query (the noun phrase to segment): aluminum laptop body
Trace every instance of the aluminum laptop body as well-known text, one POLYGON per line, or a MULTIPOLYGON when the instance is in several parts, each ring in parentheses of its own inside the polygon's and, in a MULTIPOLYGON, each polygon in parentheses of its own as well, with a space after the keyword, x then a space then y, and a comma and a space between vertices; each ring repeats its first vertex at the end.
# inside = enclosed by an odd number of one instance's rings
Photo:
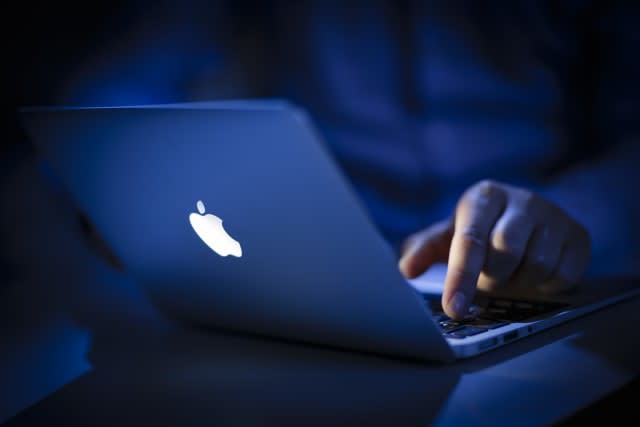
POLYGON ((445 362, 476 355, 636 293, 635 283, 620 284, 624 292, 581 302, 598 302, 573 308, 565 295, 561 311, 509 324, 464 337, 443 334, 441 320, 419 291, 400 275, 392 248, 382 238, 304 112, 285 102, 274 103, 234 101, 150 106, 78 108, 25 108, 19 111, 29 138, 116 256, 159 309, 172 318, 202 326, 406 358, 445 362), (230 253, 218 254, 197 235, 191 221, 211 213, 238 244, 230 253))

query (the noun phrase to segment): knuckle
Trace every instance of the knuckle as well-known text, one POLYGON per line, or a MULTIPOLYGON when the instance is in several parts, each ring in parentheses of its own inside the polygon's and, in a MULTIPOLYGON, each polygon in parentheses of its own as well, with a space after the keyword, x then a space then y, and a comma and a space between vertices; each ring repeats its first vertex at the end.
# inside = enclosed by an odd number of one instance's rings
POLYGON ((460 233, 460 237, 463 244, 466 249, 478 249, 485 250, 487 245, 486 241, 486 237, 482 231, 476 227, 471 226, 463 229, 460 233))
POLYGON ((476 184, 479 188, 489 190, 491 190, 498 187, 498 182, 492 179, 488 178, 480 180, 477 184, 476 184))
POLYGON ((495 187, 497 183, 494 180, 490 179, 483 179, 477 183, 478 188, 484 190, 490 190, 495 187))
POLYGON ((483 180, 467 189, 459 200, 456 209, 457 212, 463 211, 482 210, 494 204, 503 198, 503 193, 499 184, 491 180, 483 180))
POLYGON ((480 196, 487 198, 494 194, 498 188, 498 184, 494 181, 489 179, 485 179, 475 184, 474 188, 480 196))
POLYGON ((530 228, 526 217, 519 217, 510 221, 503 226, 495 230, 492 237, 492 244, 496 249, 510 253, 519 254, 524 252, 530 228))

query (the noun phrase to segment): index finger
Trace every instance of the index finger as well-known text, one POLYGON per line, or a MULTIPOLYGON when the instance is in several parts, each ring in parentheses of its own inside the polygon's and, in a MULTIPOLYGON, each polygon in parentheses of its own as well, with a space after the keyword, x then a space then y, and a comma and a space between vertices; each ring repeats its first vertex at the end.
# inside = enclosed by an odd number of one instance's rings
POLYGON ((442 298, 442 305, 445 311, 450 317, 459 319, 463 317, 474 295, 479 275, 484 265, 491 231, 506 206, 506 193, 497 185, 489 181, 484 181, 465 192, 456 209, 454 228, 454 232, 451 242, 447 271, 442 298))

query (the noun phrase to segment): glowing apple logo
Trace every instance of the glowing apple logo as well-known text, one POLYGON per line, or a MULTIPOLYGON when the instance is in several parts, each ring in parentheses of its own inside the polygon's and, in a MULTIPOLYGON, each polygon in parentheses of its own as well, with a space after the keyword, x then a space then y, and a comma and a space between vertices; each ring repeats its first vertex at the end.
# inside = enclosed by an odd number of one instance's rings
POLYGON ((242 257, 242 250, 239 242, 235 240, 224 230, 221 219, 215 215, 209 214, 205 215, 205 207, 202 201, 198 200, 196 205, 199 213, 190 213, 189 220, 191 225, 196 233, 207 246, 219 255, 224 257, 231 255, 238 257, 242 257))

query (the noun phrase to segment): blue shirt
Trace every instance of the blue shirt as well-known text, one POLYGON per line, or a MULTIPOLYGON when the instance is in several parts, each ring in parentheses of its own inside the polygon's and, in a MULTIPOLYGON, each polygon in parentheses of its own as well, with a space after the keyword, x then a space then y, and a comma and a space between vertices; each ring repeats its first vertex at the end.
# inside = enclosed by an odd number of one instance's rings
POLYGON ((285 97, 307 109, 385 237, 397 248, 407 235, 450 215, 463 190, 482 179, 489 178, 537 191, 569 212, 589 229, 593 240, 592 273, 640 273, 639 179, 640 73, 637 7, 608 2, 569 1, 550 8, 537 1, 490 2, 438 2, 338 2, 334 1, 213 3, 196 1, 145 14, 148 24, 134 29, 77 70, 60 93, 60 102, 79 104, 129 104, 259 96, 285 97))

